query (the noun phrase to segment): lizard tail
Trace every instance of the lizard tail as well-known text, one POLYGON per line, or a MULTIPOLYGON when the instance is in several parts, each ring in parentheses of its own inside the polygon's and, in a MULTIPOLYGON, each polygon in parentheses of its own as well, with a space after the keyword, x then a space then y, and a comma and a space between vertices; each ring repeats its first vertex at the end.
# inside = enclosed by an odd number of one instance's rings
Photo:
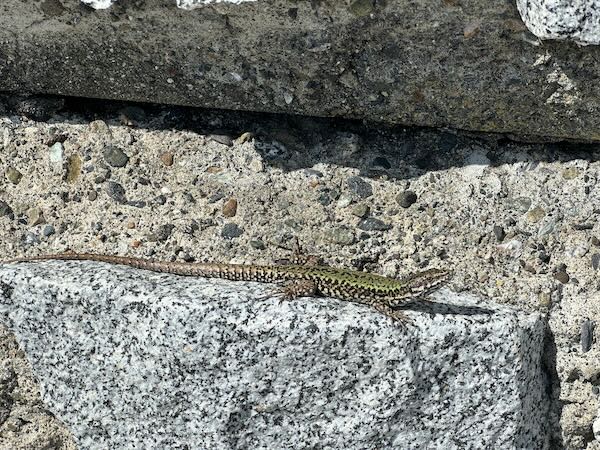
POLYGON ((236 264, 204 263, 191 263, 160 261, 142 258, 86 253, 67 252, 54 254, 25 257, 21 257, 3 261, 1 263, 13 263, 49 260, 78 260, 102 262, 113 264, 117 264, 150 271, 175 274, 185 276, 194 276, 218 278, 245 281, 273 281, 276 274, 267 266, 255 266, 236 264))

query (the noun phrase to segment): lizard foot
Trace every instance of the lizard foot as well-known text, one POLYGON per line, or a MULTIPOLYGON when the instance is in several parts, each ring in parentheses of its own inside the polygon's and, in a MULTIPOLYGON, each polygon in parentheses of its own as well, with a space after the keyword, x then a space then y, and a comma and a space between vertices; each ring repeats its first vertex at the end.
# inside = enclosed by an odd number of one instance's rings
POLYGON ((395 322, 398 323, 404 327, 409 326, 414 326, 415 324, 414 320, 408 316, 402 311, 393 309, 389 306, 385 304, 376 304, 374 306, 376 310, 389 317, 395 322))

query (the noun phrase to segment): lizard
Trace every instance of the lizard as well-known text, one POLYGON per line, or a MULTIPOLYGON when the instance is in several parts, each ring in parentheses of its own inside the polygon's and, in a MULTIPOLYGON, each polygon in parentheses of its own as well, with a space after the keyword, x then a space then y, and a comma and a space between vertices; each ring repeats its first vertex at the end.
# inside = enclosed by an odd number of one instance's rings
POLYGON ((446 282, 451 275, 450 271, 442 269, 430 269, 415 273, 400 279, 391 278, 371 273, 314 264, 274 264, 270 265, 209 263, 171 262, 140 258, 100 254, 67 252, 45 255, 20 257, 3 261, 3 263, 13 263, 46 260, 84 260, 117 264, 157 272, 180 275, 268 283, 289 282, 278 293, 282 299, 292 299, 303 296, 315 297, 324 296, 369 305, 395 321, 410 322, 403 312, 393 308, 410 301, 425 297, 446 282))

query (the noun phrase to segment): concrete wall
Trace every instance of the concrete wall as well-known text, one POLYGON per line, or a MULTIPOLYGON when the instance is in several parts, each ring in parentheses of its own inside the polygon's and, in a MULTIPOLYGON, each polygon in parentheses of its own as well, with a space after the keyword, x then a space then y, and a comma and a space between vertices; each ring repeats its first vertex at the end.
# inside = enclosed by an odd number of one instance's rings
POLYGON ((266 0, 209 3, 205 0, 163 0, 131 1, 88 0, 97 10, 76 0, 45 0, 41 2, 3 1, 0 6, 0 90, 58 94, 324 116, 341 116, 403 124, 438 126, 558 138, 600 140, 600 87, 595 78, 600 71, 600 50, 595 47, 580 47, 570 42, 542 42, 527 30, 513 1, 449 0, 404 0, 300 1, 266 0))

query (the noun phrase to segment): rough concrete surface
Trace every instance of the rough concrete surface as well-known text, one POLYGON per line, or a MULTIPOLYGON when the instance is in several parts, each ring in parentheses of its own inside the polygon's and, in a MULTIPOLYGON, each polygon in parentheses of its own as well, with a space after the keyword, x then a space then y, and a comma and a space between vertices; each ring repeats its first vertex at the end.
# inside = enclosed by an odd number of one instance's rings
MULTIPOLYGON (((548 317, 550 328, 545 345, 544 362, 549 379, 550 413, 539 420, 549 423, 553 448, 598 449, 593 426, 598 417, 597 377, 600 358, 595 325, 599 322, 600 216, 600 146, 596 144, 516 144, 502 136, 419 129, 375 129, 353 122, 218 112, 180 108, 85 102, 68 99, 0 99, 0 218, 0 254, 2 258, 20 254, 38 254, 68 249, 184 261, 270 262, 289 257, 296 237, 308 253, 319 255, 330 265, 399 276, 431 267, 451 267, 455 272, 449 287, 452 291, 472 293, 529 313, 538 311, 548 317), (47 117, 46 122, 29 119, 47 117)), ((11 425, 15 439, 31 439, 26 426, 38 416, 11 425)))
POLYGON ((322 299, 299 299, 281 304, 277 298, 259 300, 270 289, 262 285, 187 278, 89 262, 63 263, 55 261, 2 267, 0 271, 0 316, 14 331, 42 385, 43 399, 51 411, 70 428, 81 448, 94 450, 136 448, 261 449, 308 448, 362 449, 485 448, 548 448, 548 422, 538 419, 548 415, 549 400, 542 365, 545 322, 540 316, 485 304, 472 297, 444 291, 433 298, 450 312, 429 312, 409 313, 416 325, 406 329, 366 306, 322 299))
POLYGON ((271 0, 238 3, 220 2, 185 10, 172 0, 122 1, 98 11, 75 0, 45 0, 38 2, 3 0, 0 5, 0 90, 132 100, 219 108, 358 118, 397 124, 438 126, 559 138, 600 140, 600 84, 595 82, 600 68, 600 50, 594 47, 580 48, 572 43, 541 41, 527 30, 513 1, 449 0, 407 1, 327 0, 319 2, 271 0))

